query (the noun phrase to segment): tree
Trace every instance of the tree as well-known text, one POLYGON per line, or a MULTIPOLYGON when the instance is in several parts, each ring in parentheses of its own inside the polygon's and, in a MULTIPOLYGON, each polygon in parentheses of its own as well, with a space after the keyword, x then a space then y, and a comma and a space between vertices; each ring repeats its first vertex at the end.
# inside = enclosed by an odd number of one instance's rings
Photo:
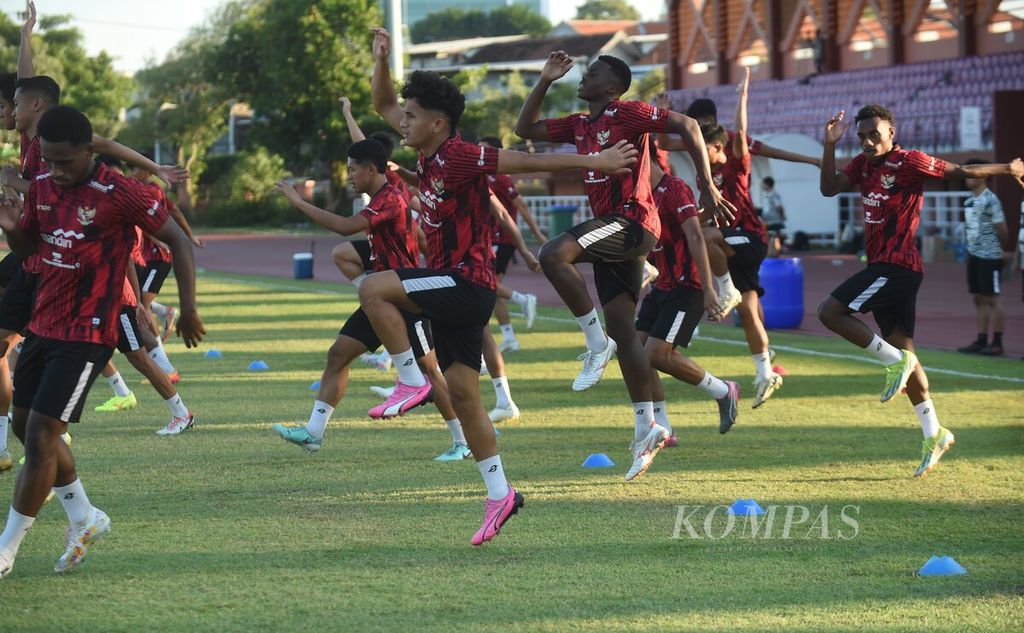
POLYGON ((605 20, 641 20, 639 11, 625 0, 588 0, 577 8, 576 19, 605 20))
POLYGON ((538 36, 547 34, 553 28, 547 18, 523 5, 512 5, 495 9, 488 13, 476 9, 468 11, 456 8, 447 8, 430 14, 410 27, 411 39, 417 43, 440 41, 477 37, 523 34, 538 36))

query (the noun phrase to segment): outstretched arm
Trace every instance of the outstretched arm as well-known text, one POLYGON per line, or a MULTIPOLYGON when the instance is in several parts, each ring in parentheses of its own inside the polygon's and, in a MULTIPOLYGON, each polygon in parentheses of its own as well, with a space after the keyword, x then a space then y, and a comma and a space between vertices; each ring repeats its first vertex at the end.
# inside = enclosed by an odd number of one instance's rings
POLYGON ((552 51, 541 72, 539 79, 524 103, 520 112, 515 128, 515 133, 522 138, 538 141, 545 141, 550 140, 546 124, 540 120, 541 107, 547 91, 553 82, 565 75, 573 67, 574 59, 563 51, 552 51))
POLYGON ((18 79, 31 77, 35 76, 31 38, 32 32, 36 22, 36 11, 34 2, 30 1, 27 8, 28 15, 21 31, 21 39, 19 49, 17 75, 18 79))
POLYGON ((497 173, 520 173, 582 169, 612 174, 619 173, 628 173, 630 165, 637 161, 637 149, 625 141, 619 141, 615 146, 606 149, 596 155, 566 154, 532 154, 511 150, 498 150, 497 173))
POLYGON ((735 157, 742 158, 749 154, 749 148, 746 140, 748 127, 747 116, 747 103, 749 84, 749 79, 750 69, 746 66, 743 80, 739 84, 737 91, 739 95, 734 118, 734 133, 732 150, 735 157))
POLYGON ((286 181, 282 180, 275 184, 275 190, 283 194, 290 204, 317 224, 331 231, 347 236, 366 231, 370 228, 369 221, 361 213, 349 217, 339 216, 311 204, 303 200, 293 186, 286 181))
POLYGON ((353 116, 351 110, 351 101, 348 97, 342 96, 338 100, 342 105, 342 110, 351 139, 353 143, 364 140, 366 137, 353 116))
POLYGON ((399 104, 390 73, 388 62, 390 47, 390 37, 386 29, 378 28, 371 29, 374 34, 373 51, 375 62, 371 83, 372 100, 375 111, 393 128, 397 131, 401 131, 400 127, 403 111, 399 104))
POLYGON ((94 134, 92 143, 94 152, 111 156, 120 160, 131 166, 148 171, 164 182, 169 186, 188 178, 188 171, 183 168, 175 166, 161 166, 137 152, 115 141, 109 140, 94 134))
POLYGON ((766 158, 782 160, 791 162, 811 164, 817 167, 821 167, 822 162, 819 158, 802 155, 777 148, 761 143, 758 149, 757 154, 766 158))
POLYGON ((835 165, 835 151, 836 145, 850 124, 842 124, 846 111, 842 111, 827 122, 825 128, 823 155, 821 163, 820 180, 820 192, 827 197, 832 197, 848 189, 851 183, 845 174, 836 170, 835 165))
POLYGON ((1002 164, 958 165, 948 162, 944 175, 944 179, 984 179, 994 176, 1007 175, 1013 177, 1024 188, 1024 163, 1019 157, 1008 163, 1002 164))

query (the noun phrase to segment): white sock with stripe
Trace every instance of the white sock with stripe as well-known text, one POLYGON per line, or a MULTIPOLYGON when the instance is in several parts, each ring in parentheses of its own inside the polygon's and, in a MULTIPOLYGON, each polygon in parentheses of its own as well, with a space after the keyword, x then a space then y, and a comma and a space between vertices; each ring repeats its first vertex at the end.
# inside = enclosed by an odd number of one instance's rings
POLYGON ((702 390, 716 400, 723 398, 728 394, 728 385, 723 381, 707 372, 706 371, 698 387, 702 390))
POLYGON ((130 396, 131 392, 118 370, 112 375, 106 378, 107 381, 114 393, 115 397, 125 397, 130 396))
POLYGON ((653 411, 655 422, 667 430, 672 434, 673 430, 668 418, 666 401, 653 402, 653 411))
POLYGON ((451 434, 453 442, 466 444, 466 439, 461 424, 460 420, 457 418, 452 420, 446 420, 445 422, 451 434))
POLYGON ((510 322, 509 324, 498 324, 504 341, 515 341, 516 337, 513 326, 510 322))
POLYGON ((738 292, 733 283, 729 272, 726 272, 723 276, 714 275, 718 286, 719 293, 723 295, 731 294, 738 292))
POLYGON ((167 314, 167 307, 163 305, 156 301, 152 301, 150 307, 152 313, 158 318, 162 320, 166 320, 167 314))
POLYGON ((645 402, 636 402, 632 404, 635 420, 635 440, 639 441, 647 435, 655 421, 653 410, 653 402, 649 401, 645 402))
POLYGON ((762 381, 767 380, 771 371, 770 353, 766 350, 765 352, 752 354, 752 358, 756 369, 756 381, 762 381))
POLYGON ((83 525, 93 517, 93 510, 80 479, 76 479, 68 485, 53 488, 55 495, 59 498, 71 525, 83 525))
POLYGON ((322 440, 326 426, 335 408, 320 400, 316 400, 314 404, 308 421, 305 427, 308 433, 314 437, 322 440))
POLYGON ((512 292, 511 301, 517 305, 521 309, 525 311, 527 303, 527 296, 524 294, 514 290, 512 292))
POLYGON ((500 455, 497 455, 478 461, 477 465, 483 477, 487 491, 488 500, 499 501, 505 498, 509 493, 509 487, 503 471, 500 455))
POLYGON ((874 354, 883 364, 888 365, 899 361, 902 357, 902 352, 876 334, 869 345, 865 349, 874 354))
POLYGON ((596 307, 586 314, 581 316, 575 317, 579 324, 584 334, 587 348, 595 352, 603 352, 607 347, 608 341, 597 313, 596 307))
POLYGON ((188 408, 184 404, 179 394, 176 393, 173 397, 164 400, 172 416, 176 418, 187 419, 189 414, 188 408))
POLYGON ((494 378, 492 380, 496 396, 496 408, 509 408, 512 404, 512 400, 508 383, 507 377, 503 376, 502 377, 494 378))
POLYGON ((427 382, 414 357, 412 349, 410 348, 405 351, 397 354, 391 354, 392 361, 401 382, 412 387, 423 387, 427 382))
POLYGON ((0 537, 0 548, 8 551, 12 556, 16 555, 23 539, 29 529, 35 521, 35 517, 31 517, 23 515, 16 511, 12 505, 9 510, 8 519, 4 530, 0 537))
POLYGON ((157 346, 152 350, 148 352, 148 354, 163 372, 169 375, 175 372, 174 366, 170 363, 169 359, 159 338, 157 338, 157 346))
POLYGON ((914 406, 914 410, 918 417, 921 425, 923 435, 926 439, 935 436, 938 432, 940 427, 939 423, 932 400, 928 399, 914 406))
POLYGON ((9 416, 5 415, 0 415, 0 453, 7 452, 7 440, 8 434, 9 416))

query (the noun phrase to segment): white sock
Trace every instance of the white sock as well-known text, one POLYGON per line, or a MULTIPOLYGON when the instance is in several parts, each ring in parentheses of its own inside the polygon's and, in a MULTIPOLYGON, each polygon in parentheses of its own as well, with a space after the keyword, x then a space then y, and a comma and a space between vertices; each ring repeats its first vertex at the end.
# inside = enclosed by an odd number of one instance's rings
POLYGON ((640 440, 646 437, 654 421, 653 402, 638 402, 632 403, 635 419, 635 439, 640 440))
POLYGON ((0 453, 7 452, 7 443, 9 419, 8 415, 2 415, 0 418, 0 453))
POLYGON ((352 280, 353 285, 358 289, 363 280, 366 278, 366 273, 362 273, 352 280))
POLYGON ((178 393, 165 401, 173 417, 177 418, 186 419, 189 413, 188 409, 184 404, 178 393))
POLYGON ((487 495, 489 500, 498 501, 504 499, 509 493, 509 488, 502 467, 500 456, 499 454, 476 462, 483 477, 487 490, 487 495))
POLYGON ((119 372, 116 371, 112 376, 106 378, 116 397, 126 397, 131 394, 131 390, 130 390, 119 372))
POLYGON ((713 398, 717 400, 725 397, 728 393, 728 386, 725 382, 709 373, 705 372, 704 376, 698 386, 702 390, 708 394, 713 398))
POLYGON ((82 525, 92 518, 93 509, 79 478, 67 485, 53 488, 55 495, 59 498, 71 525, 82 525))
POLYGON ((756 369, 756 381, 766 380, 771 372, 771 368, 770 355, 768 351, 760 353, 752 354, 752 358, 756 369))
POLYGON ((320 400, 316 400, 313 406, 309 419, 305 428, 313 436, 318 439, 323 439, 325 428, 335 408, 320 400))
POLYGON ((715 279, 717 283, 720 294, 724 295, 728 294, 732 294, 737 291, 732 281, 730 273, 728 272, 720 276, 715 275, 715 279))
POLYGON ((494 378, 492 380, 496 396, 496 407, 501 408, 509 408, 512 404, 512 400, 508 383, 507 377, 503 376, 502 377, 494 378))
POLYGON ((527 296, 517 291, 513 290, 512 292, 511 301, 525 311, 525 307, 527 303, 527 296))
POLYGON ((667 406, 666 401, 653 402, 653 411, 655 422, 659 425, 668 430, 670 434, 673 432, 667 413, 667 406))
POLYGON ((902 352, 876 334, 866 349, 875 355, 883 364, 888 365, 899 361, 902 357, 902 352))
POLYGON ((170 363, 169 359, 159 338, 157 338, 157 346, 152 350, 147 353, 165 374, 173 374, 175 370, 174 366, 170 363))
POLYGON ((391 354, 392 361, 401 382, 407 385, 415 387, 421 387, 427 384, 426 378, 422 373, 414 357, 411 347, 405 351, 397 354, 391 354))
POLYGON ((9 510, 9 516, 4 530, 0 537, 0 549, 7 549, 12 555, 16 555, 24 536, 35 521, 35 517, 30 517, 23 515, 18 512, 11 506, 9 510))
POLYGON ((446 420, 445 423, 447 425, 452 437, 452 441, 458 443, 467 444, 466 439, 460 422, 458 418, 451 420, 446 420))
POLYGON ((606 336, 595 308, 588 313, 576 318, 585 336, 587 348, 595 352, 603 352, 606 348, 608 344, 606 336))
POLYGON ((928 399, 914 406, 914 409, 919 419, 924 437, 929 438, 938 433, 940 427, 939 423, 932 400, 928 399))
POLYGON ((513 327, 511 323, 507 324, 498 324, 503 337, 503 341, 512 341, 516 340, 516 336, 513 327))
POLYGON ((152 301, 150 308, 154 315, 160 319, 165 320, 167 316, 167 307, 163 305, 156 301, 152 301))

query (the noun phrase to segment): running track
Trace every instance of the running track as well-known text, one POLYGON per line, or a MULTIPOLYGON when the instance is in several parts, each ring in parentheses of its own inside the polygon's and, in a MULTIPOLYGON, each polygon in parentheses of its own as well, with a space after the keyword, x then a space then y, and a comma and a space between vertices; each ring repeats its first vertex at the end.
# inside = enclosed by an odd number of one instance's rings
MULTIPOLYGON (((197 265, 208 270, 292 278, 292 255, 297 252, 314 250, 314 275, 317 280, 348 283, 330 261, 330 251, 341 239, 329 236, 291 236, 256 234, 218 234, 203 237, 208 247, 196 250, 197 265)), ((963 264, 934 263, 926 265, 925 278, 918 298, 915 342, 920 346, 944 349, 954 349, 972 340, 976 334, 974 308, 967 290, 963 264)), ((815 311, 818 303, 840 282, 863 266, 851 255, 803 254, 805 282, 805 317, 799 331, 811 334, 834 336, 817 321, 815 311)), ((1003 298, 1006 321, 1004 340, 1007 359, 1019 362, 1024 353, 1024 303, 1021 299, 1021 280, 1017 279, 1005 283, 1003 298)), ((532 273, 520 264, 512 264, 504 285, 536 294, 541 305, 556 307, 564 305, 544 276, 532 273)), ((581 269, 588 283, 592 283, 591 267, 583 265, 581 269)), ((592 287, 591 295, 597 297, 592 287)))

